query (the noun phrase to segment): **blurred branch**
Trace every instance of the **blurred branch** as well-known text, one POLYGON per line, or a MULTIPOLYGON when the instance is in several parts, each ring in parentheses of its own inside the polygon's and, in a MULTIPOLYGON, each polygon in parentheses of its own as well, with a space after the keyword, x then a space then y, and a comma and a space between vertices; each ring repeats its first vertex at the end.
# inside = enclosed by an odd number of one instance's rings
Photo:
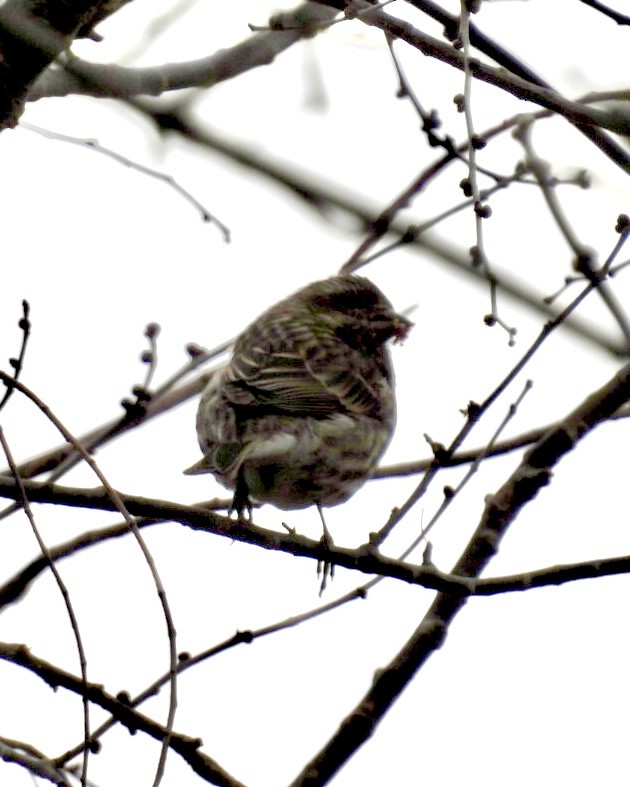
MULTIPOLYGON (((280 15, 273 19, 268 30, 257 31, 252 37, 235 46, 198 60, 141 69, 90 63, 74 57, 64 64, 64 68, 50 69, 42 74, 29 92, 29 100, 73 94, 84 94, 99 97, 130 97, 142 95, 160 95, 164 92, 192 87, 207 88, 259 66, 269 64, 278 54, 305 37, 310 37, 323 29, 341 11, 353 14, 363 22, 380 28, 390 37, 399 38, 428 55, 463 70, 466 62, 464 56, 451 45, 442 42, 387 14, 364 0, 305 3, 291 12, 280 15)), ((550 109, 563 116, 581 130, 626 172, 630 172, 630 159, 625 151, 611 139, 602 135, 595 126, 608 129, 620 134, 630 134, 630 122, 623 116, 587 107, 567 99, 549 87, 528 69, 516 65, 516 59, 510 58, 511 74, 504 67, 497 69, 475 60, 469 60, 472 75, 514 95, 550 109)), ((477 32, 471 42, 476 46, 482 46, 501 61, 506 62, 507 53, 477 32)))
MULTIPOLYGON (((427 252, 458 272, 483 286, 487 285, 486 276, 471 264, 470 255, 460 248, 426 232, 421 235, 410 235, 409 222, 402 219, 384 221, 381 209, 367 202, 364 197, 336 183, 323 181, 319 175, 261 153, 252 147, 227 139, 207 128, 201 128, 176 108, 153 107, 145 102, 134 102, 134 106, 154 120, 162 132, 175 133, 193 142, 218 153, 243 166, 267 177, 288 189, 311 207, 321 212, 340 210, 358 219, 367 228, 387 226, 387 234, 410 239, 405 243, 408 248, 427 252)), ((559 312, 543 302, 543 296, 504 271, 496 274, 497 289, 535 312, 553 318, 559 312)), ((562 323, 566 329, 615 356, 623 356, 627 348, 597 328, 573 316, 562 323)))
POLYGON ((29 92, 28 101, 34 101, 44 98, 72 95, 87 95, 103 98, 121 98, 142 95, 160 95, 165 92, 194 87, 206 89, 258 67, 271 64, 277 56, 300 40, 311 37, 337 15, 336 11, 314 3, 307 2, 282 15, 282 23, 272 29, 255 33, 237 45, 217 51, 212 55, 200 59, 145 68, 135 68, 93 63, 74 57, 64 62, 63 68, 57 67, 42 73, 29 92))
POLYGON ((605 5, 597 0, 579 0, 584 4, 591 7, 597 11, 608 17, 620 25, 630 25, 630 17, 615 10, 605 5))
POLYGON ((108 4, 108 0, 50 0, 46 3, 39 0, 7 0, 0 7, 0 97, 0 130, 16 126, 23 111, 28 92, 40 73, 67 48, 73 39, 87 23, 91 28, 90 20, 96 18, 108 4))
MULTIPOLYGON (((536 153, 532 141, 532 121, 525 116, 513 135, 523 146, 525 153, 525 165, 535 176, 551 214, 560 231, 575 255, 574 268, 585 276, 593 285, 617 323, 625 339, 626 344, 630 347, 630 325, 627 315, 606 280, 608 273, 608 266, 597 272, 594 264, 595 253, 580 241, 576 232, 567 217, 561 205, 550 176, 551 166, 536 153)), ((622 233, 623 242, 628 237, 628 226, 622 233)))
POLYGON ((121 59, 126 62, 133 62, 148 51, 164 34, 169 32, 179 19, 183 17, 200 0, 178 0, 161 13, 153 17, 148 23, 143 34, 132 46, 121 59))
POLYGON ((94 27, 112 15, 116 12, 131 0, 105 0, 105 2, 97 3, 91 3, 92 8, 85 16, 82 24, 77 34, 77 37, 86 37, 96 41, 102 40, 101 36, 93 30, 94 27))
POLYGON ((34 777, 40 777, 60 787, 71 787, 69 776, 53 765, 49 758, 44 755, 29 744, 0 737, 0 760, 21 766, 34 777))

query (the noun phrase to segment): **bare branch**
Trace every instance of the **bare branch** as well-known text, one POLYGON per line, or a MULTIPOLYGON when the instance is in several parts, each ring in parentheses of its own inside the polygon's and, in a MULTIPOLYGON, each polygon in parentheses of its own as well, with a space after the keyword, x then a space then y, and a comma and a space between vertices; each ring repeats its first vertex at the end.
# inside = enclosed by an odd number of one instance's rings
POLYGON ((91 63, 74 57, 66 61, 63 68, 50 69, 41 75, 29 91, 28 100, 34 101, 47 97, 58 97, 73 94, 112 98, 128 98, 141 95, 157 96, 170 91, 194 87, 207 89, 255 68, 272 63, 277 56, 300 40, 310 37, 320 30, 321 23, 333 19, 338 12, 309 2, 299 6, 290 14, 283 15, 286 21, 274 29, 255 33, 246 40, 232 47, 220 50, 211 56, 191 61, 161 65, 149 68, 133 68, 91 63))
POLYGON ((19 765, 32 775, 40 777, 60 787, 72 787, 68 776, 62 772, 59 768, 55 767, 49 759, 30 745, 0 737, 0 759, 19 765))
POLYGON ((35 0, 7 0, 0 8, 0 83, 3 87, 0 102, 0 129, 11 128, 17 124, 24 108, 24 103, 29 90, 41 72, 66 49, 82 27, 105 7, 107 0, 96 2, 89 0, 73 0, 42 2, 35 0))
MULTIPOLYGON (((627 173, 630 173, 630 157, 614 140, 591 134, 588 129, 605 129, 620 134, 630 134, 630 124, 627 119, 608 112, 590 108, 568 99, 549 87, 534 84, 523 78, 507 72, 502 68, 495 68, 472 58, 469 62, 470 71, 474 77, 501 89, 517 98, 529 101, 558 113, 592 140, 612 160, 627 173)), ((463 54, 451 46, 432 37, 409 24, 387 14, 365 0, 338 0, 325 3, 344 11, 349 7, 362 13, 355 15, 364 23, 379 28, 392 37, 399 38, 426 55, 436 58, 445 63, 463 71, 466 64, 463 54)))
MULTIPOLYGON (((592 394, 558 426, 528 451, 517 469, 496 494, 489 497, 481 520, 474 534, 453 569, 454 574, 469 577, 477 577, 497 552, 502 538, 520 511, 550 480, 553 466, 596 426, 609 418, 630 399, 630 364, 628 364, 604 386, 592 394)), ((324 785, 372 734, 393 703, 431 654, 444 644, 450 624, 465 604, 465 600, 450 593, 438 593, 419 626, 393 660, 385 667, 376 672, 373 684, 356 707, 346 716, 338 730, 292 783, 292 787, 324 785)))
POLYGON ((118 719, 130 732, 141 731, 158 741, 165 743, 188 763, 194 771, 208 782, 223 787, 241 787, 241 783, 236 780, 207 755, 200 751, 201 740, 177 733, 161 725, 130 707, 127 703, 107 693, 100 685, 88 683, 86 687, 81 679, 32 654, 24 645, 11 643, 0 643, 0 658, 27 669, 47 683, 52 689, 64 688, 80 696, 85 692, 89 701, 107 711, 118 719))

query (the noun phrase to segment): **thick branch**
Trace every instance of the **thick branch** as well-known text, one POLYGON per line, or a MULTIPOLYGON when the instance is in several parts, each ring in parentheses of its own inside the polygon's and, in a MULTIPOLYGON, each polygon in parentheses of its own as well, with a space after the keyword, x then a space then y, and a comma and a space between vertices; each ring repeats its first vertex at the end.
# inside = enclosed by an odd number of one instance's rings
MULTIPOLYGON (((324 555, 328 561, 346 568, 450 593, 459 597, 497 595, 587 579, 630 573, 630 557, 607 558, 555 566, 507 576, 479 579, 447 574, 430 565, 421 566, 387 557, 366 547, 351 550, 338 547, 329 547, 324 555)), ((294 534, 277 533, 248 524, 244 527, 224 517, 209 518, 211 506, 179 506, 170 502, 120 495, 127 509, 132 512, 145 511, 161 512, 161 516, 138 518, 135 525, 140 529, 169 521, 177 521, 196 529, 214 533, 262 547, 316 559, 322 559, 322 543, 294 534)), ((96 499, 93 491, 23 481, 32 498, 42 502, 67 504, 69 499, 82 506, 104 508, 110 503, 99 491, 96 499)), ((50 560, 56 562, 111 539, 119 538, 132 534, 126 522, 85 532, 73 539, 48 549, 50 560)), ((19 600, 39 575, 49 569, 49 559, 39 556, 19 570, 14 576, 0 585, 0 609, 19 600)), ((4 486, 4 480, 0 475, 0 494, 18 494, 14 486, 4 486)), ((227 507, 230 501, 218 501, 217 506, 227 507)))
MULTIPOLYGON (((481 521, 468 545, 453 569, 454 574, 470 577, 478 576, 497 552, 501 539, 522 508, 536 496, 540 489, 549 483, 553 466, 595 426, 611 417, 630 397, 630 364, 627 364, 614 378, 588 398, 526 453, 519 467, 499 490, 488 499, 481 521)), ((368 739, 394 702, 432 653, 444 644, 450 624, 467 600, 448 593, 439 593, 415 632, 391 662, 383 669, 377 672, 372 686, 357 706, 344 720, 336 733, 293 782, 292 787, 300 787, 326 784, 358 748, 368 739)))
POLYGON ((38 76, 58 55, 68 47, 72 40, 91 18, 96 18, 107 4, 106 0, 50 0, 43 2, 36 0, 7 0, 0 8, 0 130, 16 126, 22 113, 27 92, 38 76))
POLYGON ((281 53, 297 42, 314 34, 319 26, 336 17, 337 11, 312 3, 304 3, 291 13, 283 14, 277 29, 258 32, 233 47, 222 49, 207 57, 185 62, 165 64, 150 68, 134 68, 97 64, 74 58, 61 69, 52 69, 43 74, 30 91, 28 100, 33 101, 46 97, 79 94, 101 97, 129 97, 141 95, 159 95, 165 92, 191 87, 208 88, 257 67, 270 64, 281 53))
MULTIPOLYGON (((380 574, 434 589, 447 589, 454 593, 468 595, 471 591, 468 580, 443 574, 432 567, 419 566, 385 557, 368 548, 356 550, 326 547, 319 541, 295 534, 274 531, 229 519, 200 506, 190 506, 162 500, 118 494, 129 514, 149 518, 151 525, 157 520, 178 522, 189 527, 269 549, 319 560, 333 560, 337 565, 371 574, 380 574)), ((107 492, 101 488, 91 489, 74 488, 24 480, 23 485, 29 501, 108 511, 117 510, 107 492)), ((19 574, 0 588, 0 607, 16 600, 39 570, 37 564, 25 569, 26 575, 19 574)), ((104 537, 119 537, 130 531, 127 524, 113 527, 111 535, 107 536, 107 530, 85 534, 86 545, 96 543, 104 537)), ((12 478, 0 475, 0 496, 19 499, 19 490, 12 478)), ((50 552, 56 560, 58 550, 54 547, 50 552)))

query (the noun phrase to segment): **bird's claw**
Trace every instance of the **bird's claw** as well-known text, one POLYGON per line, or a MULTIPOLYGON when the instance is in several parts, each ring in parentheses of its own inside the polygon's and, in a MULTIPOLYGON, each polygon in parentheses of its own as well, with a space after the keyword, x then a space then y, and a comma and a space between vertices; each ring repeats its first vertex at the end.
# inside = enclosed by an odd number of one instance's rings
MULTIPOLYGON (((321 578, 319 595, 321 596, 326 588, 328 583, 328 579, 333 580, 334 574, 335 564, 325 559, 319 559, 317 565, 317 577, 321 578)), ((321 549, 329 552, 334 545, 332 537, 322 517, 322 522, 324 531, 320 541, 321 549)))
POLYGON ((253 507, 247 495, 244 500, 237 496, 237 493, 235 493, 232 503, 228 511, 228 517, 231 517, 232 513, 236 511, 238 523, 252 523, 252 515, 253 507))
POLYGON ((252 513, 253 507, 249 497, 248 487, 243 477, 241 468, 237 481, 231 506, 228 512, 228 517, 231 517, 232 512, 236 511, 237 515, 237 521, 240 523, 252 523, 252 513), (243 514, 247 511, 247 517, 243 514))

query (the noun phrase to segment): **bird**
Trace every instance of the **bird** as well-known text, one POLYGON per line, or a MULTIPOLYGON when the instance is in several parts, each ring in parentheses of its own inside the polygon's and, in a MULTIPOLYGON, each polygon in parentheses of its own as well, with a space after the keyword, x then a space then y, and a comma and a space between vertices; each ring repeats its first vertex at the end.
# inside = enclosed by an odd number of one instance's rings
POLYGON ((197 438, 204 458, 183 472, 189 475, 209 473, 234 494, 229 514, 236 510, 238 521, 252 520, 252 503, 270 504, 282 510, 294 510, 316 505, 323 519, 322 508, 343 503, 368 479, 391 440, 396 420, 394 375, 387 343, 405 339, 413 323, 395 310, 380 289, 367 278, 352 274, 342 274, 309 284, 267 310, 237 337, 229 362, 211 378, 200 398, 196 420, 197 438))

